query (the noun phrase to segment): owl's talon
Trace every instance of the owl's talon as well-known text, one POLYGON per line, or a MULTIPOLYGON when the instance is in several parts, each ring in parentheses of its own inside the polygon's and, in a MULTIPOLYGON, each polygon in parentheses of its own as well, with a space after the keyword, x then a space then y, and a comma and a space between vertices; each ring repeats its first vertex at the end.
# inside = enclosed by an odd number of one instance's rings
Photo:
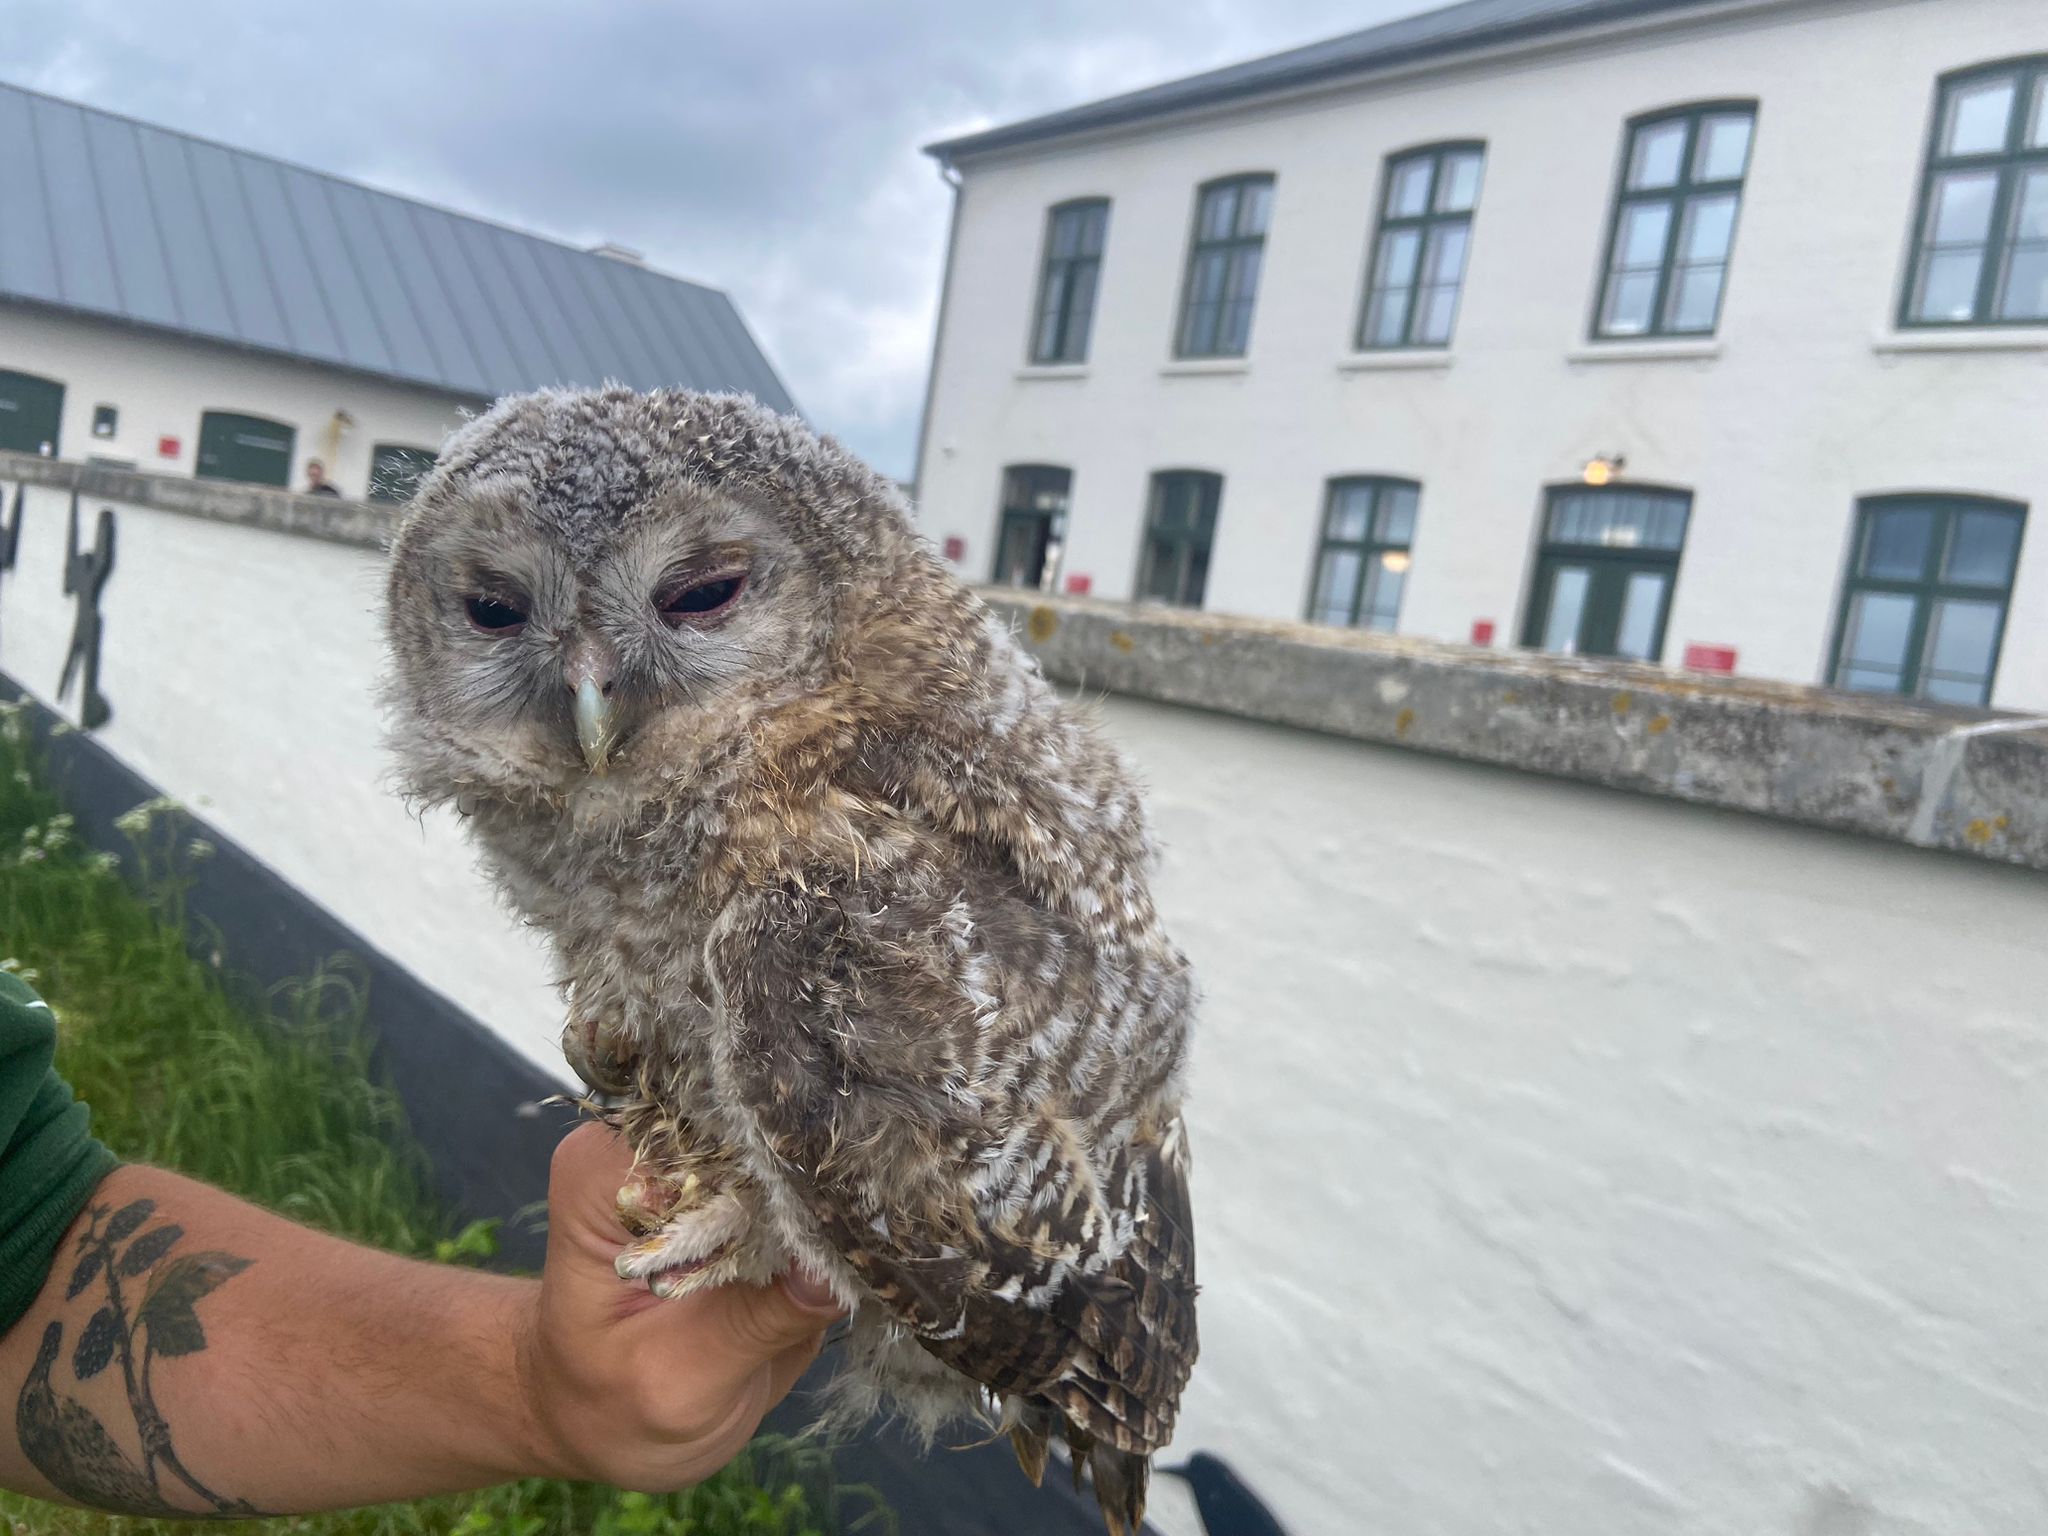
POLYGON ((722 1191, 710 1190, 692 1178, 680 1186, 668 1180, 644 1181, 659 1188, 635 1202, 634 1220, 625 1220, 628 1197, 636 1194, 642 1181, 630 1183, 620 1196, 622 1219, 640 1238, 620 1251, 614 1266, 621 1279, 647 1281, 656 1295, 673 1296, 736 1277, 736 1250, 747 1227, 747 1211, 738 1199, 722 1191), (661 1217, 653 1215, 664 1196, 668 1203, 661 1217))

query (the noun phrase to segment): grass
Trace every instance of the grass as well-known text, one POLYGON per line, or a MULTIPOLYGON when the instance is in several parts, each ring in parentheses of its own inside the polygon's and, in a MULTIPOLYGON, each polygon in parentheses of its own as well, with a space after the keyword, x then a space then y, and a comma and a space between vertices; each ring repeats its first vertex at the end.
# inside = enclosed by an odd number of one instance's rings
MULTIPOLYGON (((307 1224, 406 1254, 457 1260, 488 1255, 494 1245, 488 1225, 456 1231, 428 1193, 425 1167, 396 1098, 371 1069, 360 980, 347 964, 259 999, 237 996, 220 971, 188 954, 181 871, 211 852, 158 804, 123 817, 132 885, 113 856, 81 847, 37 763, 20 708, 0 703, 0 963, 28 977, 60 1016, 57 1068, 92 1107, 97 1134, 125 1158, 179 1169, 307 1224)), ((338 1514, 235 1524, 233 1530, 323 1536, 822 1536, 843 1529, 834 1511, 850 1503, 863 1509, 843 1530, 888 1529, 889 1517, 864 1490, 834 1488, 826 1451, 765 1439, 719 1476, 683 1494, 655 1498, 588 1485, 528 1481, 477 1494, 338 1514)), ((194 1527, 86 1515, 0 1492, 0 1517, 19 1535, 149 1536, 194 1527)))

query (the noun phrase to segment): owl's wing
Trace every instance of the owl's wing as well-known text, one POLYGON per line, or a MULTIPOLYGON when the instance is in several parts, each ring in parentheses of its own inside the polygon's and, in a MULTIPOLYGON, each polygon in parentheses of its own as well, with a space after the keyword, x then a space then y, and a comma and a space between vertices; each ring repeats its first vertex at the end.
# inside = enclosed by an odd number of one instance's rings
POLYGON ((1187 1146, 1177 1113, 1135 1110, 1136 1126, 1105 1151, 1092 1149, 1066 1097, 1115 1091, 1115 1071, 1076 1072, 1073 1062, 1102 1057, 1102 1041, 1074 1037, 1117 1024, 1142 1033, 1135 1012, 1061 1026, 1060 1008, 1077 1004, 1076 983, 1048 957, 1069 956, 1077 939, 996 882, 945 891, 912 880, 879 888, 870 880, 804 880, 726 910, 707 949, 728 1042, 720 1065, 822 1231, 869 1288, 938 1359, 992 1389, 1057 1411, 1099 1442, 1141 1457, 1166 1442, 1196 1352, 1194 1251, 1187 1188, 1187 1146))

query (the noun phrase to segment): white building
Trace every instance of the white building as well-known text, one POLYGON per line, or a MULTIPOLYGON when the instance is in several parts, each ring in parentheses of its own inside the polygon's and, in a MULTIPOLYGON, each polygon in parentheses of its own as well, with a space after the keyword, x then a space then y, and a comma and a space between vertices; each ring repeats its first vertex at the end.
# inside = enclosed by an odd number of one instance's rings
POLYGON ((654 272, 618 247, 584 251, 242 151, 0 84, 0 448, 282 486, 304 486, 307 460, 318 459, 344 495, 400 500, 462 415, 505 393, 555 384, 690 385, 748 391, 781 410, 791 399, 724 293, 654 272))
POLYGON ((2038 0, 1474 0, 1330 42, 932 146, 959 189, 917 484, 927 526, 976 577, 1269 616, 1359 623, 1419 636, 1623 655, 1962 702, 2048 709, 2048 540, 2037 530, 2048 478, 2048 8, 2038 0))

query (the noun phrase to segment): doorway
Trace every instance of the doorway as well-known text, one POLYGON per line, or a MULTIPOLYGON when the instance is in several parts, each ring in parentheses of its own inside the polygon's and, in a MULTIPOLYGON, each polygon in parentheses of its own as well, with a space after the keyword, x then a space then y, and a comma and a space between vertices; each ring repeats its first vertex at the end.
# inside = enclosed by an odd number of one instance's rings
POLYGON ((1652 661, 1661 659, 1671 600, 1689 518, 1690 492, 1642 487, 1554 487, 1547 493, 1543 542, 1539 551, 1522 641, 1525 646, 1564 654, 1652 661))
POLYGON ((59 441, 65 386, 53 380, 0 369, 0 449, 53 456, 59 452, 59 441))

